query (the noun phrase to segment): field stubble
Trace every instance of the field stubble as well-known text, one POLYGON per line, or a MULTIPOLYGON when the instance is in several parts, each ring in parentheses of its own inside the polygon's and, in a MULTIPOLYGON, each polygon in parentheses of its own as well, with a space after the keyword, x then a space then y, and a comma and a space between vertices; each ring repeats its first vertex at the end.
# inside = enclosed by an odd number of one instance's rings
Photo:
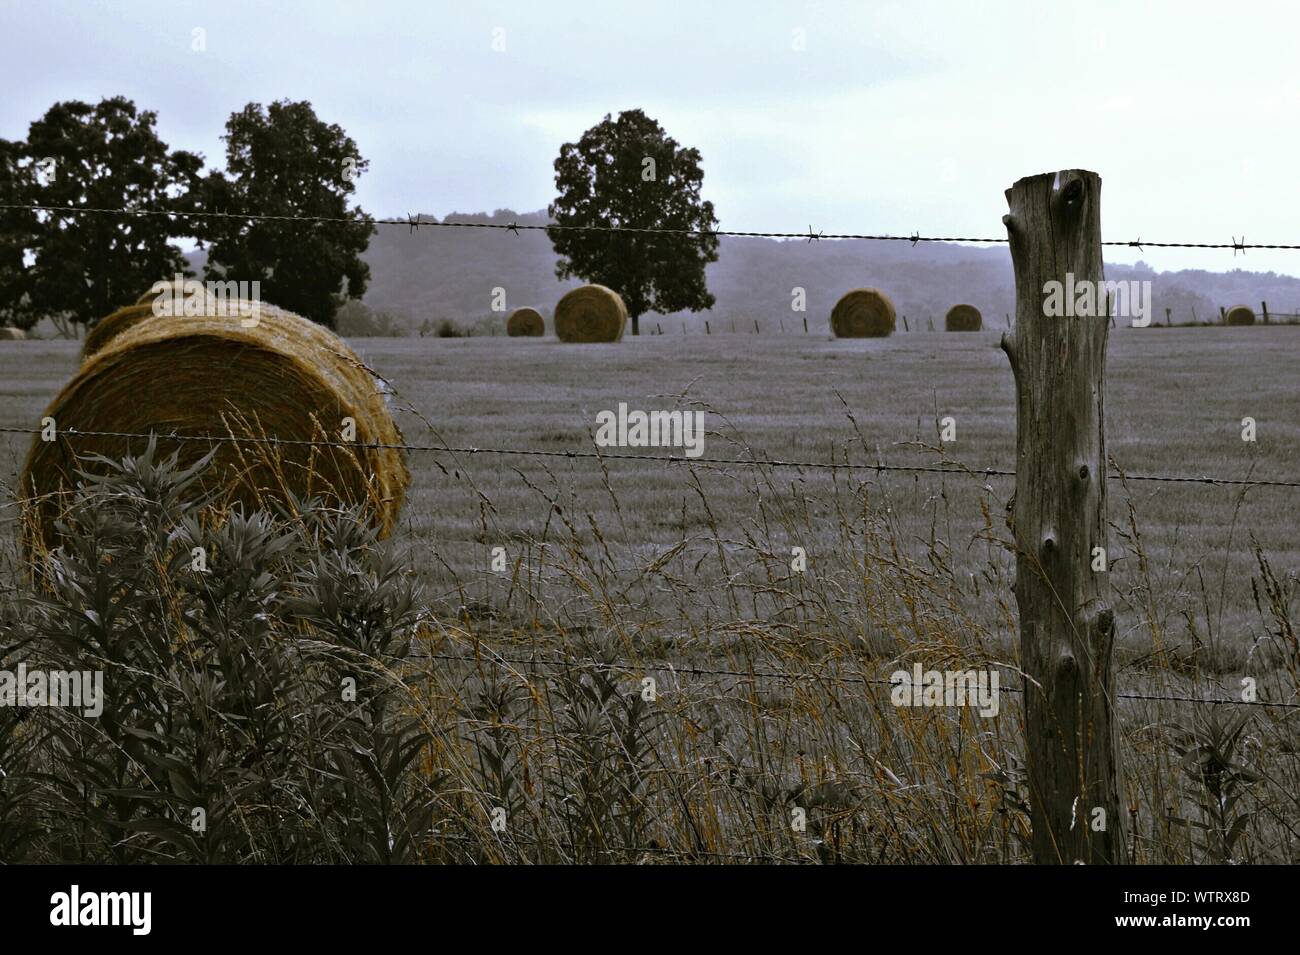
MULTIPOLYGON (((396 538, 429 593, 419 707, 443 732, 428 771, 451 775, 458 801, 445 852, 494 859, 807 859, 893 862, 1022 861, 1025 823, 1020 695, 1003 692, 1000 714, 893 707, 886 682, 893 669, 999 667, 1004 688, 1018 686, 1012 552, 1004 515, 1014 479, 979 474, 980 468, 1014 470, 1014 384, 994 333, 835 341, 813 336, 657 336, 575 348, 547 339, 365 339, 353 344, 421 415, 403 415, 406 439, 415 444, 590 452, 596 412, 618 407, 707 410, 706 457, 970 467, 976 473, 952 475, 466 454, 415 454, 413 484, 396 538), (958 440, 942 444, 936 419, 953 416, 958 440), (491 828, 493 807, 506 808, 506 830, 491 828), (793 809, 809 813, 805 833, 791 827, 793 809), (792 570, 794 547, 806 552, 806 571, 792 570), (504 548, 505 570, 492 570, 495 547, 504 548)), ((1259 680, 1261 699, 1296 702, 1298 657, 1289 616, 1295 581, 1295 490, 1112 481, 1110 575, 1117 618, 1121 694, 1236 699, 1242 674, 1259 680)), ((1295 479, 1300 418, 1292 328, 1113 333, 1107 372, 1108 451, 1126 473, 1295 479), (1240 440, 1244 416, 1257 419, 1258 442, 1240 440)), ((1135 858, 1139 861, 1296 861, 1297 711, 1124 698, 1119 702, 1135 858), (1252 767, 1246 820, 1230 845, 1222 776, 1205 775, 1208 751, 1252 767)), ((72 343, 28 343, 0 351, 0 424, 30 428, 76 362, 72 343)), ((5 480, 16 474, 27 439, 6 434, 5 480)))

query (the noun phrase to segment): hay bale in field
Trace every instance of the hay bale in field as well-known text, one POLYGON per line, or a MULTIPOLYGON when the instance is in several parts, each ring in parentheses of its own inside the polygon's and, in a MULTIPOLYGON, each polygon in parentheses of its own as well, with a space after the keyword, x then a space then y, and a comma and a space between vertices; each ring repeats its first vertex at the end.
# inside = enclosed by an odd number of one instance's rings
POLYGON ((969 332, 980 331, 982 327, 982 316, 978 309, 968 304, 958 304, 950 308, 945 317, 945 331, 952 332, 969 332))
POLYGON ((1256 320, 1255 314, 1249 306, 1243 305, 1236 305, 1227 310, 1225 318, 1225 324, 1232 326, 1242 326, 1255 324, 1256 320))
POLYGON ((8 327, 0 327, 0 341, 12 341, 25 340, 27 336, 23 329, 8 327))
POLYGON ((873 288, 859 288, 846 293, 835 305, 830 318, 832 331, 836 337, 886 337, 894 331, 896 323, 896 312, 893 304, 883 292, 873 288))
POLYGON ((522 307, 514 310, 507 319, 507 334, 511 337, 534 337, 545 336, 545 326, 543 316, 535 309, 528 307, 522 307))
POLYGON ((269 506, 273 501, 318 496, 334 504, 364 505, 381 534, 387 534, 396 522, 410 476, 401 450, 346 446, 344 418, 355 422, 355 444, 401 444, 402 437, 373 378, 353 352, 331 332, 295 314, 261 303, 257 326, 245 328, 238 315, 138 322, 124 329, 89 358, 43 412, 54 421, 60 435, 50 443, 34 438, 21 475, 21 497, 29 501, 27 551, 54 544, 54 523, 76 484, 78 468, 94 471, 96 464, 78 459, 95 453, 114 459, 144 450, 145 439, 66 434, 70 431, 157 433, 160 454, 179 450, 182 465, 193 462, 216 446, 216 454, 203 476, 203 489, 215 492, 215 506, 238 502, 248 507, 269 506), (345 446, 274 444, 254 441, 174 442, 165 435, 181 435, 339 442, 345 446))
POLYGON ((575 343, 616 342, 621 340, 628 315, 626 307, 618 294, 605 286, 590 284, 567 292, 557 304, 554 315, 554 332, 561 341, 575 343))

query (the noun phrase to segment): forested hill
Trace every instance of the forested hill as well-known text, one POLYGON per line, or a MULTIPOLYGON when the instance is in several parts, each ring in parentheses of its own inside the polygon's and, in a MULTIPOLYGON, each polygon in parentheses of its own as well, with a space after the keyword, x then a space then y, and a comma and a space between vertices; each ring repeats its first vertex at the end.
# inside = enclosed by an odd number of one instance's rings
MULTIPOLYGON (((1012 270, 1005 246, 979 247, 937 243, 784 240, 722 237, 718 261, 708 267, 707 285, 718 301, 711 312, 644 318, 643 329, 679 329, 681 320, 695 325, 708 318, 714 331, 752 330, 755 318, 766 331, 783 321, 789 330, 807 316, 811 330, 825 330, 829 312, 838 297, 853 287, 874 286, 886 291, 914 331, 932 317, 938 326, 950 305, 965 301, 983 311, 987 325, 1001 325, 1013 308, 1012 270), (792 288, 806 289, 807 313, 791 312, 792 288)), ((558 298, 578 281, 560 282, 555 276, 556 257, 545 232, 426 226, 413 232, 405 227, 381 226, 365 255, 373 274, 364 302, 373 309, 390 312, 411 327, 446 317, 464 325, 490 315, 494 288, 505 289, 507 308, 530 304, 549 315, 558 298)), ((1177 323, 1218 318, 1219 308, 1244 302, 1257 310, 1262 299, 1277 313, 1300 310, 1300 279, 1274 273, 1185 271, 1156 273, 1140 262, 1135 266, 1107 265, 1106 278, 1151 280, 1156 323, 1163 323, 1167 306, 1177 323)), ((546 224, 546 213, 500 210, 492 214, 450 214, 444 221, 531 225, 546 224)), ((420 218, 427 223, 440 221, 427 215, 420 218)))

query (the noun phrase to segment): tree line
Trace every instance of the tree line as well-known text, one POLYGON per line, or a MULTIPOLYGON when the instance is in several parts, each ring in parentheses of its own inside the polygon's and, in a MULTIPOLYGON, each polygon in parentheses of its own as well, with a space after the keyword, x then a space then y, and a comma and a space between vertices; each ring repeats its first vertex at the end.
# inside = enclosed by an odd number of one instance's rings
MULTIPOLYGON (((203 250, 203 280, 259 282, 261 298, 332 328, 345 302, 362 298, 371 276, 363 255, 376 228, 362 208, 351 204, 356 179, 370 167, 344 129, 319 119, 309 102, 249 103, 225 124, 225 169, 207 169, 200 153, 171 149, 157 133, 157 116, 120 96, 93 105, 78 101, 55 103, 20 142, 0 139, 0 324, 28 329, 47 316, 65 333, 73 333, 135 299, 157 280, 190 272, 178 240, 203 250), (132 215, 89 210, 125 210, 132 215)), ((636 109, 603 118, 576 142, 563 144, 553 165, 558 196, 547 210, 556 277, 607 284, 624 298, 636 335, 641 314, 706 310, 716 302, 706 287, 705 267, 718 259, 717 217, 700 192, 704 177, 699 150, 681 146, 653 119, 636 109)), ((492 285, 508 283, 511 277, 500 273, 492 285)))
POLYGON ((47 316, 65 332, 74 332, 134 300, 155 281, 189 271, 178 240, 208 250, 203 279, 259 282, 262 298, 330 327, 341 304, 364 295, 370 270, 361 257, 374 230, 362 208, 349 205, 357 177, 369 167, 353 140, 337 125, 319 120, 309 102, 251 103, 231 115, 225 126, 225 169, 207 169, 200 153, 171 149, 157 133, 157 115, 121 96, 90 104, 78 101, 58 102, 30 126, 24 141, 0 140, 0 325, 28 328, 47 316), (249 214, 319 218, 311 223, 243 218, 249 214), (120 210, 152 214, 60 213, 62 208, 120 210))

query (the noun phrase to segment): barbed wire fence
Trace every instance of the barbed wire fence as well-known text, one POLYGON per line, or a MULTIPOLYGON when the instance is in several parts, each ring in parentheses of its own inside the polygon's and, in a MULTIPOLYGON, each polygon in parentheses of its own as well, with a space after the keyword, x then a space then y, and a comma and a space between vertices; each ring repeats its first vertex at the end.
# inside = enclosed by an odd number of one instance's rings
MULTIPOLYGON (((425 228, 500 230, 518 234, 525 231, 615 233, 639 235, 673 235, 683 237, 727 237, 797 239, 813 242, 823 240, 845 240, 906 242, 913 246, 935 242, 963 242, 987 244, 1007 244, 1007 237, 944 236, 912 234, 829 233, 809 227, 805 232, 643 227, 621 224, 495 223, 438 220, 410 213, 405 218, 345 217, 281 215, 217 211, 137 209, 79 206, 79 207, 8 203, 0 205, 0 210, 39 212, 64 215, 164 216, 181 219, 224 219, 242 221, 353 224, 369 224, 375 227, 405 227, 412 233, 425 228)), ((1246 243, 1244 235, 1239 239, 1233 235, 1230 242, 1202 242, 1134 240, 1103 240, 1102 246, 1133 248, 1140 251, 1146 248, 1174 248, 1232 250, 1234 254, 1251 250, 1300 250, 1300 244, 1268 243, 1246 243)))
MULTIPOLYGON (((228 443, 283 446, 332 447, 355 450, 395 450, 413 453, 528 456, 571 459, 589 459, 609 462, 632 461, 682 465, 704 465, 844 471, 902 472, 995 477, 1016 477, 1016 471, 990 467, 896 465, 876 463, 793 460, 778 458, 723 458, 702 456, 616 453, 481 446, 424 445, 317 439, 290 439, 271 436, 187 435, 170 432, 123 432, 68 428, 58 430, 57 435, 71 437, 115 437, 146 440, 152 438, 185 443, 217 444, 228 443)), ((1184 483, 1225 486, 1300 488, 1300 480, 1261 478, 1238 479, 1219 477, 1157 474, 1132 474, 1113 472, 1107 475, 1109 480, 1184 483)), ((2 426, 0 433, 39 435, 43 429, 2 426)))
MULTIPOLYGON (((803 470, 851 471, 1013 478, 1016 472, 999 468, 973 468, 954 464, 939 466, 753 458, 731 458, 654 454, 611 454, 595 451, 383 443, 321 439, 283 439, 273 436, 196 435, 150 432, 95 431, 70 428, 56 431, 56 438, 108 437, 147 441, 159 440, 210 445, 223 443, 320 447, 332 447, 350 450, 398 450, 409 453, 530 456, 606 462, 632 461, 677 465, 736 466, 750 468, 791 468, 803 470)), ((741 670, 681 664, 671 661, 632 661, 604 660, 592 662, 597 668, 638 674, 654 669, 678 674, 794 682, 807 676, 778 670, 741 670)), ((1256 479, 1154 474, 1114 473, 1107 474, 1108 480, 1156 482, 1231 487, 1300 488, 1299 480, 1256 479)), ((1300 711, 1300 703, 1199 697, 1177 694, 1119 693, 1115 699, 1183 703, 1208 706, 1252 706, 1300 711)), ((485 660, 505 666, 573 667, 577 661, 533 656, 526 658, 489 653, 485 660)), ((894 687, 890 680, 837 673, 830 677, 831 681, 877 688, 894 687)), ((483 655, 435 654, 427 658, 463 664, 484 661, 483 655)), ((645 574, 647 567, 633 565, 621 567, 601 564, 600 571, 622 574, 645 574)), ((0 434, 39 436, 42 429, 0 425, 0 434)), ((0 504, 0 508, 19 509, 32 502, 20 499, 0 504)), ((462 546, 468 541, 452 538, 422 539, 462 546)), ((825 678, 830 672, 829 668, 813 666, 807 668, 825 678)), ((1002 686, 999 690, 1014 694, 1024 692, 1021 686, 1002 686)), ((542 552, 560 545, 532 542, 542 552)), ((503 574, 487 572, 484 579, 501 579, 503 574)), ((464 589, 458 586, 439 596, 449 596, 464 589)), ((7 520, 18 521, 22 515, 15 514, 7 520)))
MULTIPOLYGON (((216 444, 223 442, 342 448, 354 450, 396 450, 411 454, 446 454, 471 457, 514 456, 612 463, 629 462, 711 467, 782 468, 816 471, 932 474, 990 478, 1014 478, 1017 472, 1001 468, 972 468, 949 463, 928 466, 840 461, 645 454, 467 445, 392 444, 247 436, 197 435, 60 429, 59 438, 106 437, 139 440, 163 439, 180 443, 216 444)), ((1 204, 0 208, 63 215, 168 216, 179 219, 220 218, 250 221, 313 223, 360 222, 383 228, 406 228, 411 235, 427 228, 506 231, 516 235, 529 231, 548 233, 571 231, 611 234, 755 238, 799 240, 906 242, 911 246, 932 242, 1007 244, 1007 237, 944 236, 912 234, 828 233, 809 226, 806 232, 645 228, 622 224, 588 225, 439 221, 411 215, 401 218, 314 217, 172 210, 146 210, 1 204)), ((644 661, 515 656, 492 651, 484 655, 476 644, 474 654, 429 652, 423 658, 465 666, 486 663, 502 667, 571 668, 578 664, 624 673, 643 674, 660 671, 687 676, 796 683, 812 675, 821 680, 879 690, 896 686, 892 680, 840 672, 838 668, 809 664, 803 673, 753 667, 746 669, 679 664, 673 661, 644 661)), ((1109 480, 1200 485, 1214 487, 1300 489, 1300 478, 1280 477, 1239 479, 1201 474, 1130 474, 1114 472, 1104 475, 1109 480)), ((1300 711, 1300 702, 1218 698, 1171 693, 1116 693, 1115 699, 1208 706, 1259 707, 1285 711, 1300 711)), ((1230 242, 1177 242, 1133 240, 1101 241, 1102 246, 1133 248, 1174 248, 1232 250, 1234 255, 1252 250, 1300 250, 1300 244, 1250 243, 1233 236, 1230 242)), ((702 855, 739 861, 755 858, 752 854, 706 852, 702 855)), ((0 433, 40 435, 41 428, 0 427, 0 433)), ((644 851, 687 857, 687 852, 647 846, 644 851)), ((1023 686, 1004 686, 999 689, 1016 695, 1025 691, 1023 686)), ((644 572, 644 568, 613 568, 626 573, 644 572)), ((14 501, 2 507, 20 507, 26 502, 14 501)))
MULTIPOLYGON (((367 223, 374 227, 406 228, 411 235, 423 228, 503 231, 518 235, 522 232, 582 232, 612 234, 755 238, 801 240, 906 242, 914 247, 923 242, 1007 244, 1008 237, 879 234, 862 232, 830 233, 810 227, 805 231, 658 228, 616 224, 505 223, 439 220, 418 213, 401 217, 339 217, 266 214, 219 211, 141 209, 1 203, 0 210, 39 212, 55 215, 164 216, 179 219, 221 219, 258 222, 329 223, 367 223)), ((170 434, 155 435, 172 441, 211 444, 227 441, 289 446, 296 445, 349 448, 355 450, 398 450, 408 453, 519 456, 616 462, 629 461, 684 465, 786 468, 807 470, 860 471, 966 475, 1013 478, 1015 471, 990 467, 930 466, 800 460, 700 457, 481 446, 390 444, 250 436, 188 435, 170 434)), ((1264 478, 1237 479, 1199 475, 1137 474, 1108 473, 1108 480, 1192 484, 1229 487, 1300 488, 1300 480, 1264 478)), ((1244 235, 1227 242, 1203 242, 1134 240, 1103 240, 1101 244, 1109 247, 1216 249, 1244 253, 1250 250, 1300 250, 1300 244, 1276 243, 1246 243, 1244 235)), ((116 437, 145 440, 152 435, 134 432, 84 431, 68 429, 58 432, 65 436, 116 437)), ((39 428, 0 427, 0 433, 40 434, 39 428)), ((1189 697, 1180 699, 1186 702, 1208 702, 1189 697)))

